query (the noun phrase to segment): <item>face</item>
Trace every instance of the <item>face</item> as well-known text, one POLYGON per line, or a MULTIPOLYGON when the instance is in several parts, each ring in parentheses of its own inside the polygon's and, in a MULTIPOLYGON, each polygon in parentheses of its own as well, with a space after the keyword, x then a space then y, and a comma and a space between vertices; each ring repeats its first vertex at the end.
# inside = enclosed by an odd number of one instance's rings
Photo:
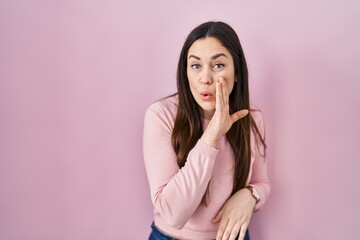
POLYGON ((189 82, 191 92, 194 98, 202 110, 203 117, 210 120, 215 111, 216 101, 216 82, 221 76, 225 81, 230 95, 234 85, 234 81, 235 77, 233 59, 230 53, 222 44, 219 40, 213 37, 206 37, 206 38, 195 41, 189 49, 187 59, 187 75, 189 82))

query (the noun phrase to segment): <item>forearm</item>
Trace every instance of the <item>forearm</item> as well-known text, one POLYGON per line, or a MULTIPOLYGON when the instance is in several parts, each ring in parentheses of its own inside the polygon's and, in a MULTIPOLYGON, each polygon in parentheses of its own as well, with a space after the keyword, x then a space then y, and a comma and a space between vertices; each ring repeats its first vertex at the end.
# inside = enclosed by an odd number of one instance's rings
POLYGON ((199 140, 194 148, 189 153, 185 166, 180 169, 177 165, 176 160, 173 155, 166 155, 167 151, 155 150, 156 146, 159 146, 159 143, 155 144, 150 143, 151 146, 145 143, 144 150, 150 148, 156 152, 156 155, 149 152, 144 156, 150 185, 152 201, 156 209, 161 215, 167 223, 175 228, 181 228, 188 220, 198 207, 206 191, 209 181, 211 177, 216 157, 218 151, 199 140))

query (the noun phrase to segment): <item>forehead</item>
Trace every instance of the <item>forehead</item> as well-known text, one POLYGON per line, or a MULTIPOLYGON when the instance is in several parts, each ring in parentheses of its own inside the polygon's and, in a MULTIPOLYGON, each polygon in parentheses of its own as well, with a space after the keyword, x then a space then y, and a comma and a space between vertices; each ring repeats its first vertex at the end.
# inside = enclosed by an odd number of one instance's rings
POLYGON ((197 56, 201 58, 209 58, 214 55, 219 53, 223 53, 227 56, 231 56, 229 52, 223 45, 221 41, 216 38, 212 37, 208 37, 200 39, 199 39, 194 42, 190 47, 188 52, 188 56, 193 55, 197 56))

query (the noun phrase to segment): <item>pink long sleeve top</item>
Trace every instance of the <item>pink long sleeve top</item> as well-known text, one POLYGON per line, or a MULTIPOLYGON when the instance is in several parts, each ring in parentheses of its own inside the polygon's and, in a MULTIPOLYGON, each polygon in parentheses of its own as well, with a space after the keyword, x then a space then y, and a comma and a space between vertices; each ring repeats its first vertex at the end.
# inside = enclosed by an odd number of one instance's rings
MULTIPOLYGON (((215 239, 219 224, 211 221, 231 195, 233 185, 234 159, 231 147, 225 136, 221 138, 215 149, 199 139, 195 147, 189 152, 186 165, 180 169, 177 163, 177 158, 171 143, 171 137, 178 106, 178 97, 176 95, 153 103, 147 110, 144 122, 143 151, 146 170, 150 188, 151 197, 154 207, 154 222, 157 227, 164 232, 183 239, 189 239, 204 240, 215 239), (208 187, 210 196, 207 206, 200 203, 208 187)), ((266 162, 255 145, 254 135, 251 134, 251 165, 247 184, 252 186, 260 193, 260 202, 256 204, 254 211, 259 210, 265 203, 270 191, 270 187, 267 172, 266 162)), ((251 113, 262 135, 264 134, 262 115, 259 111, 252 111, 251 113)), ((204 129, 208 126, 209 120, 203 120, 204 129)))

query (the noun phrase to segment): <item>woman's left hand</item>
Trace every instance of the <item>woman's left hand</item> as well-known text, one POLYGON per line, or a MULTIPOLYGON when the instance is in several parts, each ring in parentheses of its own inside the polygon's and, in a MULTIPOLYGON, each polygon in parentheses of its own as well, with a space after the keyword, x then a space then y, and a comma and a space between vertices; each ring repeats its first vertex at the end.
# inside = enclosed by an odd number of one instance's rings
POLYGON ((250 191, 246 187, 237 192, 230 198, 228 200, 212 221, 215 223, 220 221, 220 223, 216 238, 216 240, 235 240, 240 231, 239 240, 243 240, 244 237, 251 218, 256 201, 252 196, 250 191))

